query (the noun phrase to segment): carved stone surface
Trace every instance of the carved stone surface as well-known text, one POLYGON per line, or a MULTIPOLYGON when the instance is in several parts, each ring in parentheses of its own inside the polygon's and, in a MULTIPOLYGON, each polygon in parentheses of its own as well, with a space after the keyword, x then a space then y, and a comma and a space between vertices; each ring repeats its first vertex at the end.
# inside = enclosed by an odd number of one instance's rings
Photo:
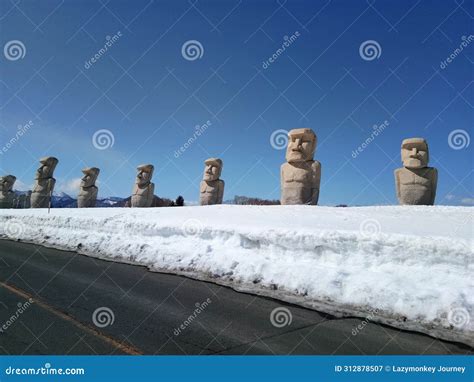
POLYGON ((136 182, 133 189, 131 199, 131 207, 151 207, 154 199, 154 185, 151 181, 153 174, 154 166, 150 164, 145 164, 137 167, 138 174, 137 172, 136 182))
POLYGON ((221 159, 215 158, 208 158, 205 162, 205 166, 203 175, 203 179, 200 184, 200 205, 207 205, 222 204, 224 191, 224 180, 219 179, 223 168, 223 163, 221 159))
POLYGON ((35 178, 35 184, 31 196, 31 208, 48 208, 49 204, 50 198, 54 189, 55 183, 56 181, 53 177, 54 169, 58 163, 58 159, 51 157, 45 157, 40 159, 41 166, 37 170, 35 178))
POLYGON ((401 148, 401 156, 404 168, 395 169, 395 178, 397 197, 401 205, 433 205, 435 200, 437 184, 437 168, 427 167, 429 160, 429 154, 428 145, 425 139, 421 138, 412 138, 403 140, 401 148))
POLYGON ((8 175, 0 177, 0 208, 4 209, 7 208, 13 208, 14 198, 15 195, 12 188, 16 180, 16 177, 12 175, 8 175))
POLYGON ((81 180, 80 189, 78 196, 77 201, 78 208, 90 208, 95 207, 97 199, 98 189, 95 185, 98 176, 100 171, 99 168, 93 167, 91 168, 86 168, 82 170, 84 175, 81 180))
POLYGON ((280 203, 283 205, 294 205, 298 204, 317 205, 319 196, 321 173, 321 165, 319 161, 314 161, 313 158, 317 143, 317 138, 313 130, 306 128, 294 129, 289 132, 289 137, 286 155, 287 162, 281 166, 281 198, 280 203))

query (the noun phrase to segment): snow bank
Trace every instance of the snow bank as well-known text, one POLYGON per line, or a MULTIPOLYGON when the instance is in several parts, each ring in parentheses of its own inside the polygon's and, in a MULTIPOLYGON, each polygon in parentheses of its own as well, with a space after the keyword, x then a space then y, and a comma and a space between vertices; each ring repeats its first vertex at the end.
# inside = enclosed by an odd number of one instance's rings
POLYGON ((83 209, 52 209, 49 215, 46 210, 0 210, 0 237, 25 241, 75 251, 91 256, 117 261, 145 265, 151 270, 179 274, 230 286, 237 290, 269 296, 339 316, 365 317, 400 328, 424 332, 440 338, 474 344, 473 217, 473 209, 468 207, 429 207, 399 206, 342 208, 302 206, 223 206, 139 209, 117 208, 83 209))

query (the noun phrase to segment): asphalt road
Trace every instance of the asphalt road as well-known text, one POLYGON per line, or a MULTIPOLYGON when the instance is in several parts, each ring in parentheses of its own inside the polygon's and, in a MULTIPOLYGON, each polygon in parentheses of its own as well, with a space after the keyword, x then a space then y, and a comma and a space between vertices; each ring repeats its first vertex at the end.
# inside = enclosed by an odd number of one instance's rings
POLYGON ((362 323, 361 319, 351 318, 339 319, 317 312, 266 298, 236 292, 231 289, 178 276, 149 272, 146 268, 98 260, 71 252, 61 251, 24 243, 0 240, 0 354, 319 354, 467 354, 473 350, 464 345, 441 341, 422 334, 403 331, 369 322, 354 336, 352 330, 362 323), (281 327, 272 324, 271 314, 276 308, 290 311, 292 321, 281 327), (104 312, 94 322, 94 312, 104 312), (31 298, 33 303, 24 305, 31 298))

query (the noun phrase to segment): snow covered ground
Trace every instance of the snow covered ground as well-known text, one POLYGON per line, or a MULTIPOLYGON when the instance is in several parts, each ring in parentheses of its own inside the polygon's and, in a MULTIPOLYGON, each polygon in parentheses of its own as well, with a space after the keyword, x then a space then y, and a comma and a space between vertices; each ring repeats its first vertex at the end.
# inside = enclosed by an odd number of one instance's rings
POLYGON ((401 328, 424 332, 443 339, 459 341, 474 346, 473 207, 430 207, 398 206, 344 208, 301 206, 222 206, 136 209, 124 208, 76 209, 52 209, 49 215, 46 210, 0 210, 0 237, 21 240, 64 249, 74 250, 87 255, 116 261, 147 265, 151 270, 180 274, 229 286, 237 290, 269 296, 340 316, 357 316, 401 328))

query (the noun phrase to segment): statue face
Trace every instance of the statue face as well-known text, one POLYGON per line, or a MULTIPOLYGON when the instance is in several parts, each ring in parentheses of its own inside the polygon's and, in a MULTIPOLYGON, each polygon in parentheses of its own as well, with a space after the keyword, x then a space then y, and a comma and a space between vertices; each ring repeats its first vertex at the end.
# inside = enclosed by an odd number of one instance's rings
POLYGON ((425 141, 415 141, 405 140, 402 145, 401 152, 401 156, 404 167, 411 168, 422 168, 427 167, 428 163, 429 157, 428 147, 425 141))
POLYGON ((139 167, 136 179, 136 184, 139 186, 147 186, 151 181, 153 170, 152 168, 148 167, 139 167))
POLYGON ((99 173, 98 169, 93 168, 89 171, 83 169, 84 175, 81 179, 81 182, 80 187, 81 187, 85 188, 94 186, 99 173))
POLYGON ((35 179, 45 179, 52 178, 54 170, 58 162, 59 161, 55 158, 51 157, 46 157, 48 158, 42 158, 40 161, 41 165, 40 166, 37 170, 36 172, 35 179))
POLYGON ((51 167, 46 164, 41 164, 41 165, 37 170, 35 179, 42 179, 49 178, 52 176, 52 172, 51 167))
POLYGON ((316 137, 313 132, 309 129, 294 129, 289 132, 289 137, 287 149, 286 154, 286 158, 287 162, 296 162, 309 161, 313 160, 313 157, 316 145, 316 137))
POLYGON ((205 166, 203 176, 203 180, 207 181, 211 181, 218 180, 221 174, 222 166, 217 163, 213 162, 210 162, 205 164, 205 166))
POLYGON ((12 188, 15 182, 16 178, 16 177, 10 175, 8 176, 4 176, 0 177, 0 192, 8 192, 12 191, 12 188))

